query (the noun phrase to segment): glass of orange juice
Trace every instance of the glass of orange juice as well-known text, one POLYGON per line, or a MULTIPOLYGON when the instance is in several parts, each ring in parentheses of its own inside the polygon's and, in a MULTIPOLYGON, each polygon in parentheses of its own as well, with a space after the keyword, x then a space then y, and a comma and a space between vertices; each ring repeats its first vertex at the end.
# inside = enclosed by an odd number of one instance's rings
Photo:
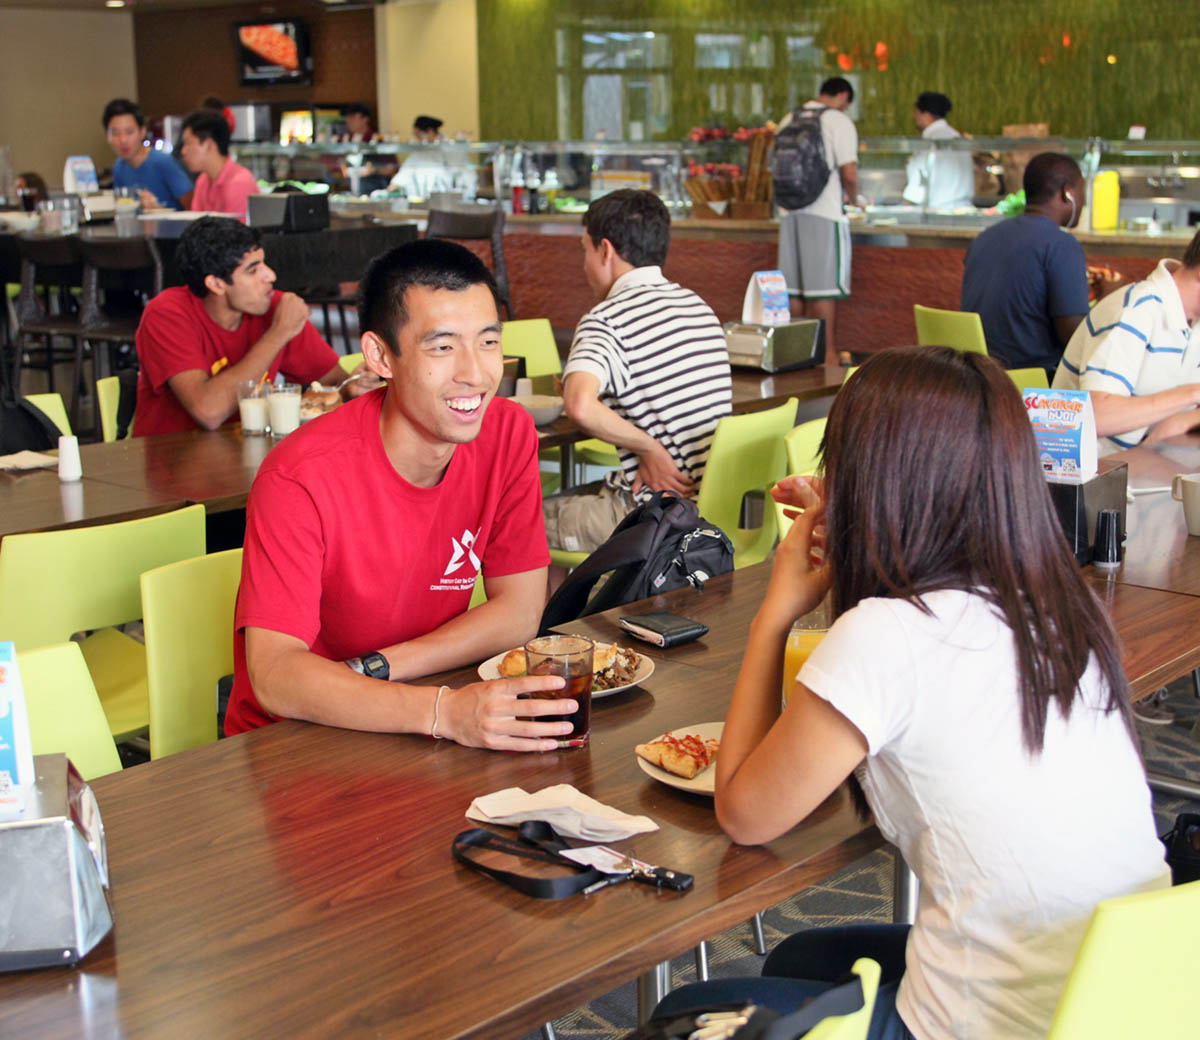
POLYGON ((829 629, 829 602, 827 598, 815 609, 795 622, 787 638, 784 656, 782 690, 782 702, 785 706, 800 669, 829 629))

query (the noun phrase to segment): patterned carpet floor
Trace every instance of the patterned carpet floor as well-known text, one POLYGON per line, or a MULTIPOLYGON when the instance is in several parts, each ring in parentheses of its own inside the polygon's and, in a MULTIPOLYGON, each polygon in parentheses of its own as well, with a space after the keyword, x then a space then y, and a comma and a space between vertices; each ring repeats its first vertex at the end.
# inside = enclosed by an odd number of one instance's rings
MULTIPOLYGON (((787 935, 808 928, 864 921, 890 921, 892 910, 892 853, 883 848, 859 860, 816 885, 763 912, 764 933, 768 951, 787 935)), ((1189 675, 1168 687, 1167 703, 1174 711, 1177 719, 1170 727, 1137 723, 1147 770, 1200 782, 1200 707, 1189 675)), ((633 981, 554 1021, 553 1026, 559 1040, 619 1040, 636 1026, 636 993, 633 981)), ((746 923, 716 935, 709 943, 709 969, 711 977, 759 975, 763 959, 755 953, 750 923, 746 923)), ((1155 793, 1154 810, 1159 834, 1169 830, 1180 811, 1200 811, 1200 803, 1155 793)), ((697 980, 692 953, 672 961, 672 986, 678 986, 697 980)), ((540 1040, 541 1033, 531 1033, 523 1040, 540 1040)))

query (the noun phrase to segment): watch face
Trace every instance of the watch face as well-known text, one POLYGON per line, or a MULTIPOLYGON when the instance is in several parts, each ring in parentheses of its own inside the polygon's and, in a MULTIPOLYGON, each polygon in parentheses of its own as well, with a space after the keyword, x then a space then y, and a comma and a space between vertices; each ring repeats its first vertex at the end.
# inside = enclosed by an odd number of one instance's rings
POLYGON ((386 658, 381 654, 377 652, 365 655, 361 659, 366 675, 374 678, 386 680, 390 674, 386 658))

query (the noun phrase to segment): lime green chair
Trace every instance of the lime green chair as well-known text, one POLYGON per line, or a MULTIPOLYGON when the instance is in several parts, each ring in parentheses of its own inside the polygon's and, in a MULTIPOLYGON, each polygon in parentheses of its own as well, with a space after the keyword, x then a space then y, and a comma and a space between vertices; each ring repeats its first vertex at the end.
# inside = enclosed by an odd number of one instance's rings
POLYGON ((487 599, 482 573, 478 573, 471 597, 467 609, 471 609, 484 603, 487 599))
POLYGON ((18 663, 24 692, 34 754, 65 753, 85 780, 120 771, 121 763, 105 714, 78 644, 72 641, 18 653, 18 663))
POLYGON ((918 344, 924 346, 947 346, 961 351, 987 354, 986 342, 980 317, 977 313, 929 308, 915 303, 913 308, 918 344))
POLYGON ((140 734, 149 724, 145 647, 114 627, 143 617, 139 581, 141 572, 205 553, 205 513, 203 505, 195 505, 150 517, 106 525, 7 536, 0 543, 0 632, 15 643, 19 652, 66 641, 75 633, 93 631, 80 645, 109 722, 110 731, 118 741, 140 734))
POLYGON ((1174 887, 1118 897, 1101 902, 1093 912, 1050 1025, 1048 1040, 1120 1040, 1131 1037, 1188 1037, 1197 1035, 1196 1010, 1198 937, 1200 933, 1200 881, 1174 887))
POLYGON ((165 565, 142 573, 140 581, 145 636, 150 754, 155 759, 217 740, 217 680, 233 672, 234 609, 241 572, 242 549, 238 548, 165 565))
POLYGON ((339 365, 346 375, 351 375, 363 361, 364 357, 362 352, 343 355, 338 358, 339 365))
POLYGON ((843 380, 843 386, 859 368, 859 365, 854 365, 846 368, 843 380))
POLYGON ((1019 392, 1028 387, 1048 389, 1049 384, 1045 370, 1039 367, 1010 369, 1008 373, 1019 392))
MULTIPOLYGON (((545 317, 510 321, 502 323, 502 345, 505 356, 525 358, 525 376, 532 378, 562 373, 561 362, 550 322, 545 317)), ((574 454, 577 466, 594 465, 614 469, 620 465, 616 449, 610 444, 594 437, 575 443, 574 454)), ((558 449, 550 449, 542 456, 548 459, 558 457, 558 449)))
POLYGON ((63 436, 72 436, 72 430, 62 397, 58 392, 45 393, 26 395, 25 400, 32 404, 45 414, 55 425, 63 436))
MULTIPOLYGON (((117 439, 118 417, 120 398, 120 382, 117 376, 109 376, 96 380, 96 394, 103 442, 112 442, 117 439)), ((129 429, 125 435, 129 437, 129 429)))
POLYGON ((772 409, 722 418, 717 425, 697 497, 697 505, 701 516, 717 525, 729 535, 735 547, 734 567, 739 568, 763 561, 773 546, 778 532, 774 508, 764 508, 762 525, 756 529, 740 529, 739 524, 743 498, 749 492, 766 492, 787 473, 784 436, 794 425, 797 405, 796 398, 789 398, 784 404, 772 409))
MULTIPOLYGON (((784 437, 785 453, 787 461, 787 474, 808 476, 816 474, 820 461, 820 446, 826 424, 826 417, 822 417, 794 426, 784 437)), ((785 515, 783 506, 771 499, 770 503, 775 513, 779 539, 785 537, 793 520, 785 515)))
POLYGON ((860 958, 854 962, 851 970, 860 977, 863 993, 863 1005, 859 1010, 846 1015, 828 1017, 819 1022, 808 1032, 804 1034, 806 1040, 866 1040, 876 998, 881 971, 879 964, 870 958, 860 958))

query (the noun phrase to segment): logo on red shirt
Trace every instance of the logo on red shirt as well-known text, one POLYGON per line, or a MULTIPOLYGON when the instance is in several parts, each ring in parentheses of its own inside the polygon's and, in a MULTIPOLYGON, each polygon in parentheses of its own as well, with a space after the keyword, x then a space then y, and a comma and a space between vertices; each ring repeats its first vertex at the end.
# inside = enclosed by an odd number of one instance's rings
POLYGON ((478 536, 479 530, 474 533, 464 530, 460 540, 452 537, 452 555, 442 577, 448 577, 460 568, 464 562, 464 557, 468 557, 477 574, 481 565, 480 561, 473 551, 473 546, 478 536))

